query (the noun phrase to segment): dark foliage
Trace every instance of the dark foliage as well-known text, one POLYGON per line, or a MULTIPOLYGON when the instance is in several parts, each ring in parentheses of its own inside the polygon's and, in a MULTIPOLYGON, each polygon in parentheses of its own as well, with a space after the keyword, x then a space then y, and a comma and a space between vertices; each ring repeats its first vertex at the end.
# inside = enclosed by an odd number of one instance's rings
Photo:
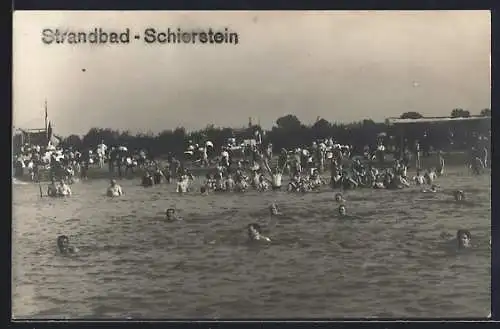
MULTIPOLYGON (((263 131, 257 124, 244 129, 220 128, 210 124, 204 129, 188 133, 184 128, 180 127, 173 130, 165 130, 158 134, 149 133, 133 135, 127 131, 118 131, 107 128, 93 128, 82 138, 76 135, 71 135, 63 140, 63 147, 71 146, 77 149, 94 148, 102 142, 109 146, 125 145, 130 149, 144 149, 154 156, 163 156, 167 154, 179 155, 184 152, 190 141, 201 145, 206 141, 211 141, 215 146, 215 151, 219 151, 221 146, 225 144, 228 138, 234 137, 240 140, 253 138, 256 131, 261 131, 265 145, 271 142, 275 151, 308 145, 313 140, 332 137, 339 143, 352 145, 359 152, 367 145, 374 147, 378 137, 383 133, 387 134, 386 143, 398 147, 403 140, 406 147, 412 147, 416 140, 425 140, 427 144, 439 149, 464 149, 470 141, 473 131, 485 134, 490 130, 491 120, 479 120, 456 122, 407 124, 403 126, 390 126, 387 121, 383 123, 377 123, 371 120, 365 120, 348 124, 336 123, 331 123, 324 119, 320 118, 311 126, 306 126, 294 115, 289 114, 277 119, 274 127, 269 131, 263 131)), ((451 113, 451 117, 466 117, 470 116, 469 110, 455 109, 451 113)), ((423 117, 419 112, 405 112, 400 117, 414 119, 423 117)), ((480 112, 482 116, 491 116, 491 110, 485 109, 480 112)))

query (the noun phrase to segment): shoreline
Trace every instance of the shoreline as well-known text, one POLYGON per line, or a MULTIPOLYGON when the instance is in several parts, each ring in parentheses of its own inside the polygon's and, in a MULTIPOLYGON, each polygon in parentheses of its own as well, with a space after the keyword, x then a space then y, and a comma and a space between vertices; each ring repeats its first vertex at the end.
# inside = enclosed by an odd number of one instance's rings
MULTIPOLYGON (((139 179, 144 174, 144 170, 138 167, 133 173, 129 173, 125 176, 119 177, 117 171, 110 173, 108 167, 106 166, 102 168, 95 166, 97 167, 90 167, 88 171, 88 180, 111 179, 139 179)), ((445 165, 451 167, 466 166, 467 152, 455 152, 453 153, 444 153, 445 165)), ((205 176, 206 174, 215 170, 215 166, 205 167, 201 167, 193 166, 193 162, 186 164, 186 168, 190 170, 195 176, 205 176)), ((436 154, 431 153, 430 156, 421 158, 421 167, 424 169, 436 167, 437 163, 436 154)), ((21 183, 32 183, 30 176, 26 171, 21 178, 13 176, 11 177, 21 183)), ((391 165, 393 156, 389 155, 384 163, 380 164, 374 163, 375 166, 379 168, 385 168, 391 165)), ((43 170, 41 182, 48 182, 47 170, 43 170)), ((409 167, 409 171, 415 171, 414 160, 413 158, 409 167)), ((273 163, 277 162, 277 156, 273 156, 273 163)), ((159 164, 164 164, 165 160, 159 160, 159 164)), ((345 162, 349 163, 350 159, 345 162)))

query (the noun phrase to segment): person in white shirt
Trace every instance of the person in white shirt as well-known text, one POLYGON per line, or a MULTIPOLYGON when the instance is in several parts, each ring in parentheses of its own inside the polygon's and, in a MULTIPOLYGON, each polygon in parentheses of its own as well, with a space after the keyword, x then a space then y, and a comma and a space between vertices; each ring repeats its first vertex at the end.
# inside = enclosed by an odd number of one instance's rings
POLYGON ((64 180, 61 180, 59 186, 57 186, 57 192, 58 196, 62 197, 66 197, 71 196, 72 193, 70 187, 66 184, 64 180))
POLYGON ((415 175, 412 179, 415 183, 417 185, 423 185, 425 182, 424 176, 422 176, 420 170, 417 170, 416 177, 415 175))
POLYGON ((228 151, 224 149, 221 153, 221 162, 223 166, 228 167, 229 167, 229 161, 230 161, 229 157, 229 153, 228 151))
POLYGON ((99 167, 102 168, 104 167, 105 154, 107 149, 107 147, 104 143, 104 141, 101 141, 101 144, 98 145, 97 150, 98 157, 99 161, 99 167))

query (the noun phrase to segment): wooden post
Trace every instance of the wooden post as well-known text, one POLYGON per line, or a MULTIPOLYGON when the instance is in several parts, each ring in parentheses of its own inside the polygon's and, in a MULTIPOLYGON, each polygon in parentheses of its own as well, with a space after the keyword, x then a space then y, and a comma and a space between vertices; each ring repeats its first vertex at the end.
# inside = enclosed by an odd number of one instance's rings
POLYGON ((48 140, 48 115, 47 104, 47 100, 45 99, 45 128, 46 139, 48 140))
MULTIPOLYGON (((400 134, 400 159, 403 159, 404 153, 404 129, 400 128, 399 130, 400 134)), ((401 126, 402 128, 402 125, 401 126)))

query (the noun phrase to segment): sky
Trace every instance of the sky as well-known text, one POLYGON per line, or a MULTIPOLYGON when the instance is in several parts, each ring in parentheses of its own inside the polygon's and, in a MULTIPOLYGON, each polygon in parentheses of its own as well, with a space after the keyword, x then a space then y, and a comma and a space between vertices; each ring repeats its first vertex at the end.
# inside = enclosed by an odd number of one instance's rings
POLYGON ((181 126, 189 130, 199 129, 211 124, 222 127, 242 127, 247 125, 250 118, 267 129, 272 127, 278 117, 293 113, 305 124, 313 124, 319 116, 331 122, 351 122, 369 118, 379 122, 407 111, 417 111, 426 116, 448 116, 453 108, 465 108, 473 114, 490 107, 490 15, 489 11, 349 12, 302 12, 298 11, 274 12, 114 12, 16 11, 13 22, 13 127, 39 128, 44 126, 44 103, 47 99, 48 115, 56 134, 66 136, 73 134, 83 135, 92 127, 156 133, 181 126), (96 27, 108 31, 123 31, 127 28, 140 38, 127 44, 45 44, 42 40, 42 30, 58 28, 62 31, 90 31, 96 27), (144 37, 147 28, 165 31, 169 28, 189 31, 227 30, 238 34, 238 44, 146 44, 144 37))

